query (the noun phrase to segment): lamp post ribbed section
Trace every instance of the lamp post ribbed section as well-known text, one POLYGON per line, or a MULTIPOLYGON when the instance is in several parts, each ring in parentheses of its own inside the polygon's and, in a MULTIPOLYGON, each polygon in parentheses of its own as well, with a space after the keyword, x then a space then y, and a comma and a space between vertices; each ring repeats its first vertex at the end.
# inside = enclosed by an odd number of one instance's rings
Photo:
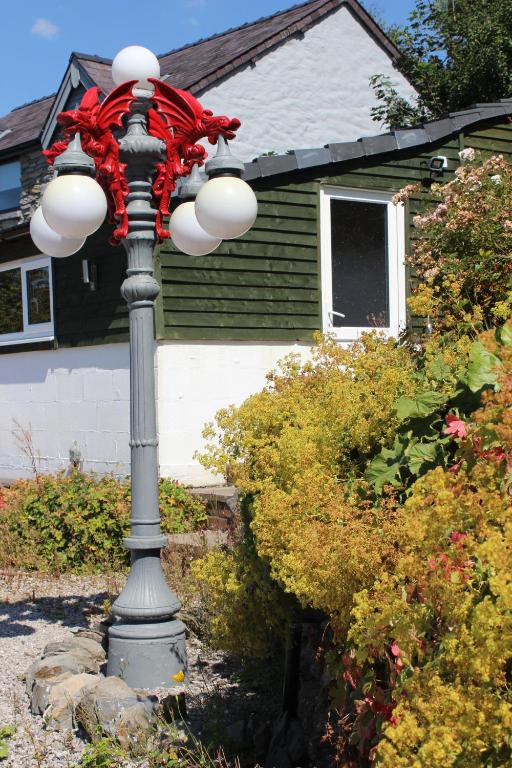
POLYGON ((174 683, 173 676, 187 671, 184 624, 174 617, 181 604, 167 585, 161 565, 160 552, 167 540, 161 532, 159 511, 155 376, 154 371, 154 303, 161 289, 153 276, 153 257, 156 213, 151 192, 156 163, 161 161, 164 150, 163 142, 146 132, 146 104, 140 100, 132 105, 126 135, 119 143, 121 161, 127 165, 126 172, 129 192, 127 198, 128 234, 122 241, 128 256, 127 276, 120 290, 128 305, 130 326, 130 433, 132 500, 130 536, 124 541, 131 554, 131 569, 126 585, 112 607, 116 619, 109 631, 108 675, 120 675, 132 687, 171 687, 174 683))

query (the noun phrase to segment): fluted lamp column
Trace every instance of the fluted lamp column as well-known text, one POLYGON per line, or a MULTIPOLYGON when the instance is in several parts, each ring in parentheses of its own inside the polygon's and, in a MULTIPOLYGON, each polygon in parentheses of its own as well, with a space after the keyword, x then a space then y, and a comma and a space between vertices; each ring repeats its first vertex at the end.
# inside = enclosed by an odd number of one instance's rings
POLYGON ((117 87, 101 101, 99 88, 91 88, 84 94, 80 106, 57 116, 65 136, 43 152, 56 169, 56 176, 46 187, 41 204, 32 217, 31 235, 39 250, 58 259, 79 251, 88 235, 99 229, 108 210, 114 228, 110 242, 123 245, 127 254, 127 276, 120 289, 129 311, 130 384, 131 528, 125 543, 131 554, 131 569, 124 588, 112 607, 115 619, 109 630, 107 675, 118 675, 135 688, 169 687, 188 679, 184 624, 175 617, 181 605, 165 580, 160 556, 167 539, 162 533, 159 510, 155 370, 154 305, 161 289, 153 275, 153 252, 155 244, 171 236, 178 250, 195 257, 211 253, 223 239, 239 237, 253 225, 257 210, 255 194, 241 178, 244 166, 230 154, 226 139, 233 139, 241 121, 205 110, 194 97, 159 80, 159 61, 148 49, 132 46, 122 50, 113 61, 112 75, 117 87), (165 229, 171 198, 179 178, 189 179, 184 189, 186 201, 178 205, 170 219, 170 231, 165 229), (207 153, 198 140, 205 138, 218 143, 217 154, 206 166, 208 180, 204 183, 197 172, 207 153))
POLYGON ((130 328, 130 435, 132 490, 131 534, 124 543, 131 552, 132 567, 125 587, 111 608, 117 620, 109 629, 108 675, 121 675, 134 687, 167 687, 173 684, 173 677, 187 670, 184 623, 173 617, 181 605, 167 584, 161 567, 160 550, 167 542, 160 529, 154 359, 154 303, 161 289, 153 276, 153 257, 156 210, 153 206, 151 190, 155 163, 162 160, 165 147, 159 139, 147 135, 144 101, 133 103, 126 136, 120 140, 120 157, 127 165, 128 194, 127 198, 128 234, 122 241, 128 256, 127 277, 121 286, 121 293, 128 305, 130 328))

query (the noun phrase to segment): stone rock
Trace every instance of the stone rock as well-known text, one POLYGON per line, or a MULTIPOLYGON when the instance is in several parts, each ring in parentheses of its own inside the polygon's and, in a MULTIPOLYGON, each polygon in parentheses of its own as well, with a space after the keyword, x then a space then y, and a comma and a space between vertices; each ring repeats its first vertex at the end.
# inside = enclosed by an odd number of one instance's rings
POLYGON ((101 677, 97 686, 86 692, 81 701, 80 708, 76 715, 77 720, 91 738, 96 737, 99 732, 113 736, 116 736, 116 726, 123 711, 140 703, 146 713, 148 720, 152 719, 154 714, 156 697, 140 696, 120 678, 115 676, 109 677, 101 677))
POLYGON ((144 742, 152 728, 152 718, 143 702, 138 702, 125 708, 120 714, 115 724, 115 736, 122 747, 126 749, 135 742, 139 744, 144 742))
POLYGON ((30 698, 30 709, 33 714, 43 714, 48 707, 49 697, 52 688, 61 682, 73 677, 72 673, 68 671, 46 678, 36 679, 31 691, 30 698))
POLYGON ((300 763, 305 756, 307 751, 307 745, 304 736, 302 726, 296 718, 290 718, 286 735, 286 745, 289 757, 293 765, 300 763))
POLYGON ((70 639, 50 643, 44 648, 43 655, 44 658, 62 653, 65 653, 79 649, 89 653, 94 660, 100 663, 106 659, 106 654, 101 644, 95 640, 88 637, 78 635, 70 639))
POLYGON ((101 644, 106 652, 108 649, 108 630, 114 619, 108 619, 103 621, 95 622, 91 627, 83 628, 81 627, 70 629, 77 637, 87 637, 101 644))
POLYGON ((42 714, 48 705, 48 699, 50 688, 57 683, 62 681, 64 676, 86 672, 96 674, 99 670, 99 664, 89 653, 77 647, 72 651, 57 654, 35 661, 28 669, 26 675, 26 690, 31 699, 31 711, 35 714, 42 714))
POLYGON ((48 727, 57 730, 73 729, 75 722, 75 711, 85 693, 97 686, 101 678, 98 676, 85 673, 70 675, 50 688, 48 700, 48 707, 43 716, 48 727))
POLYGON ((297 718, 292 717, 289 713, 285 712, 280 717, 275 726, 271 743, 267 755, 264 768, 291 768, 300 764, 302 760, 306 755, 307 747, 303 734, 302 728, 297 718))

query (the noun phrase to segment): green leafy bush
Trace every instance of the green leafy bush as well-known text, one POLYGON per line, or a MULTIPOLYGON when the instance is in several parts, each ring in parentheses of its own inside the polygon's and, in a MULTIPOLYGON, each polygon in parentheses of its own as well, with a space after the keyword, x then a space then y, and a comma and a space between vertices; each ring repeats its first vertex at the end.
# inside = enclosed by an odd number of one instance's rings
POLYGON ((503 644, 500 634, 509 632, 512 604, 508 604, 512 563, 495 537, 507 537, 510 526, 509 433, 500 433, 500 424, 512 411, 512 324, 474 340, 460 337, 451 348, 432 338, 421 358, 393 342, 371 336, 347 351, 323 341, 308 364, 287 361, 282 371, 271 376, 268 387, 238 408, 220 413, 220 432, 210 428, 211 442, 205 462, 230 470, 246 495, 249 532, 232 555, 213 550, 192 567, 206 590, 212 609, 212 635, 217 644, 229 650, 264 656, 276 636, 275 618, 284 626, 296 604, 320 610, 329 617, 333 641, 327 657, 333 680, 333 707, 339 714, 339 728, 331 734, 340 758, 384 766, 476 766, 474 749, 464 745, 472 729, 478 729, 478 744, 491 767, 508 765, 508 746, 492 751, 496 734, 504 734, 512 714, 504 676, 512 657, 503 644), (468 679, 463 685, 443 672, 443 647, 452 639, 461 648, 460 669, 469 663, 469 647, 479 656, 473 663, 483 665, 492 645, 496 674, 481 701, 492 730, 478 726, 479 686, 468 679), (472 615, 478 599, 489 592, 489 573, 499 574, 501 605, 489 626, 488 641, 480 643, 485 618, 472 615), (467 556, 479 567, 459 572, 462 539, 450 540, 452 531, 466 535, 476 523, 471 516, 489 507, 489 519, 479 527, 467 556), (430 561, 436 563, 442 584, 423 606, 430 561), (466 684, 469 719, 462 723, 458 707, 449 712, 449 702, 460 696, 466 684), (430 694, 446 698, 446 706, 437 705, 430 716, 421 711, 430 694), (425 761, 414 763, 415 750, 425 743, 425 761), (454 749, 446 733, 460 733, 461 745, 454 749), (431 643, 429 659, 418 651, 424 641, 431 643), (449 724, 432 738, 427 734, 444 722, 449 724), (483 570, 486 582, 469 581, 483 570))
MULTIPOLYGON (((435 334, 445 334, 445 344, 460 335, 469 335, 474 338, 482 331, 503 323, 512 314, 512 224, 511 211, 512 189, 512 166, 499 154, 479 163, 474 150, 468 148, 463 151, 468 162, 456 170, 454 180, 446 184, 433 184, 431 189, 434 204, 413 219, 419 233, 409 260, 421 283, 408 301, 413 313, 422 316, 430 316, 435 334)), ((413 189, 398 194, 397 199, 404 201, 413 189)))
MULTIPOLYGON (((128 534, 130 509, 130 487, 128 481, 120 481, 110 476, 103 477, 77 472, 66 474, 39 476, 34 479, 17 481, 10 487, 0 489, 0 528, 3 544, 1 558, 3 567, 45 570, 68 570, 89 571, 105 567, 118 568, 128 565, 129 557, 122 540, 128 534)), ((166 533, 182 532, 202 527, 206 519, 205 506, 203 501, 191 495, 186 488, 168 479, 162 479, 159 484, 162 530, 166 533)))

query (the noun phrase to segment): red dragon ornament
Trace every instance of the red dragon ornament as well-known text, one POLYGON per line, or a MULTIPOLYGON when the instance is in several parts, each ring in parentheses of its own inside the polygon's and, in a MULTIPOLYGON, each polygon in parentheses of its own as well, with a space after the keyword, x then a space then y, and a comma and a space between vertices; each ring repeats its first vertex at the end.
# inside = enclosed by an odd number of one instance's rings
MULTIPOLYGON (((171 235, 163 226, 163 219, 169 215, 170 196, 175 189, 178 178, 189 175, 194 164, 202 165, 207 156, 205 148, 196 142, 206 137, 214 145, 220 135, 229 140, 234 138, 241 122, 236 118, 230 119, 224 116, 215 116, 186 91, 176 89, 158 80, 149 78, 156 90, 149 100, 155 105, 148 110, 147 121, 148 134, 165 142, 165 161, 157 163, 152 193, 158 206, 155 228, 159 243, 171 235)), ((118 142, 113 132, 123 127, 123 119, 130 111, 131 105, 136 99, 131 92, 136 81, 129 81, 118 86, 100 103, 100 89, 94 86, 85 93, 78 108, 60 113, 57 120, 64 129, 64 139, 56 142, 43 153, 50 164, 66 149, 73 136, 79 131, 83 150, 94 159, 97 180, 104 190, 107 198, 110 221, 116 225, 111 240, 112 244, 118 244, 128 234, 128 219, 125 202, 128 192, 128 184, 126 178, 126 164, 120 161, 118 142)))

